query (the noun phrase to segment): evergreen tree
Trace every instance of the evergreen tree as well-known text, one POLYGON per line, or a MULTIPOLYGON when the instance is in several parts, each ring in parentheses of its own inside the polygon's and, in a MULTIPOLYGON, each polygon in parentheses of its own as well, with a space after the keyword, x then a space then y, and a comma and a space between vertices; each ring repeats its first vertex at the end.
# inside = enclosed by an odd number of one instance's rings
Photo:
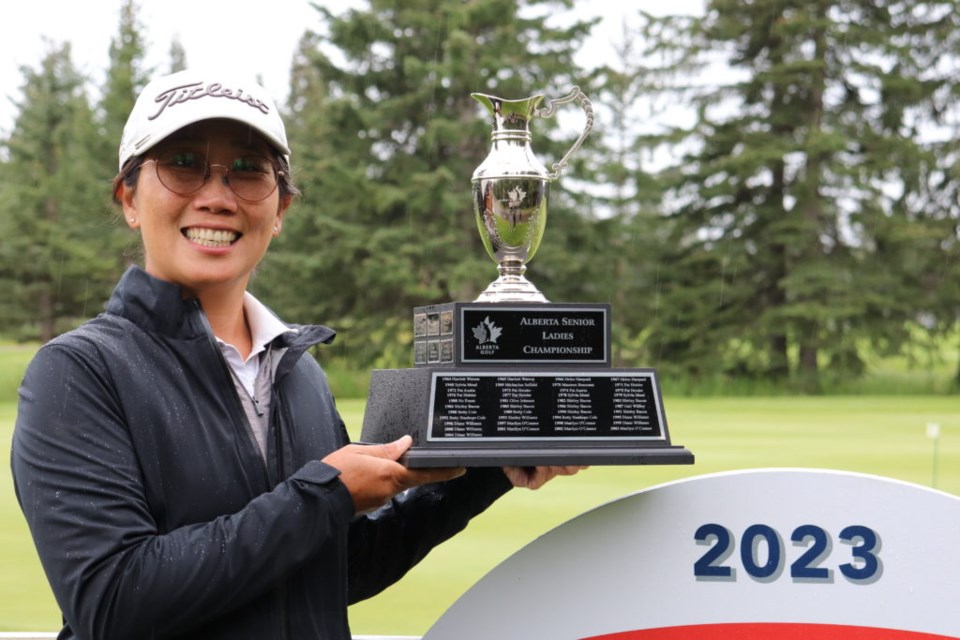
MULTIPOLYGON (((115 156, 126 119, 132 108, 137 96, 148 81, 150 71, 144 64, 146 45, 142 26, 138 20, 139 6, 135 0, 124 0, 121 9, 117 35, 112 39, 109 48, 109 67, 107 71, 106 82, 100 107, 102 113, 104 138, 112 148, 115 156)), ((110 169, 114 169, 115 162, 109 165, 110 169)))
POLYGON ((172 73, 184 70, 187 68, 187 59, 186 52, 182 44, 178 38, 174 38, 170 47, 170 58, 171 62, 170 67, 170 72, 172 73))
POLYGON ((117 156, 124 125, 139 93, 149 80, 150 70, 144 64, 146 46, 143 27, 138 18, 139 6, 135 0, 125 0, 121 7, 117 34, 111 41, 109 49, 109 64, 98 112, 98 119, 102 133, 95 148, 97 158, 90 163, 91 169, 102 191, 106 205, 103 209, 104 222, 109 223, 109 244, 106 252, 114 261, 114 269, 117 279, 137 249, 138 243, 118 215, 111 216, 109 212, 116 209, 110 202, 110 183, 118 171, 117 156))
POLYGON ((96 147, 97 132, 93 126, 93 114, 84 90, 84 80, 73 65, 69 45, 52 46, 43 59, 39 70, 24 69, 23 97, 12 135, 5 143, 7 160, 0 202, 0 231, 5 239, 0 248, 0 278, 4 292, 0 320, 4 329, 45 341, 100 311, 112 282, 111 261, 104 249, 104 238, 109 233, 103 217, 103 185, 91 179, 89 150, 96 147))
POLYGON ((918 204, 926 193, 945 189, 930 182, 942 146, 925 138, 923 128, 954 109, 946 98, 957 90, 957 80, 950 72, 957 18, 951 1, 926 3, 915 11, 895 1, 831 0, 747 3, 713 0, 702 19, 646 18, 644 32, 651 53, 668 54, 657 83, 707 61, 728 64, 727 79, 672 85, 692 108, 694 123, 662 138, 685 149, 680 160, 663 173, 672 177, 669 192, 675 225, 671 247, 677 260, 664 287, 664 306, 670 310, 656 326, 664 356, 691 371, 736 373, 783 380, 789 375, 808 392, 821 388, 820 369, 826 365, 833 375, 856 375, 864 369, 862 345, 902 347, 922 307, 913 292, 929 265, 919 255, 941 260, 944 253, 924 243, 945 211, 922 211, 918 204))

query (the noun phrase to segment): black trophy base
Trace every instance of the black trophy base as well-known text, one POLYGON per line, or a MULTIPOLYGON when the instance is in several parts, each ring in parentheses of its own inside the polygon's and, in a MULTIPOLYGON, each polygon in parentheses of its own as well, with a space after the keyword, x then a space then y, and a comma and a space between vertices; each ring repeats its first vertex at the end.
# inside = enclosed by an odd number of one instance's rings
POLYGON ((516 466, 524 467, 541 466, 663 465, 672 464, 694 464, 693 453, 681 446, 662 446, 645 448, 631 447, 585 447, 521 448, 473 448, 459 447, 425 448, 414 447, 406 453, 405 464, 410 468, 489 467, 516 466))
POLYGON ((694 456, 688 449, 670 443, 655 371, 648 369, 610 369, 556 370, 534 369, 453 369, 440 367, 373 371, 360 439, 366 442, 385 443, 410 434, 413 444, 404 461, 411 468, 577 465, 632 465, 693 464, 694 456))

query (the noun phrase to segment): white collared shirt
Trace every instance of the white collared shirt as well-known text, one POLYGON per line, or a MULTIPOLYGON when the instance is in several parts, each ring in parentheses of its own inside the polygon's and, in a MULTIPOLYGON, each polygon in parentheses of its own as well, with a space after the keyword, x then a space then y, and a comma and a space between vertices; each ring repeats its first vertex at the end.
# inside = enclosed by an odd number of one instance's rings
POLYGON ((245 292, 243 304, 246 320, 251 332, 252 347, 248 357, 244 359, 237 348, 217 337, 217 341, 220 346, 225 358, 248 394, 252 396, 256 396, 255 381, 259 371, 260 361, 259 356, 270 342, 282 334, 297 331, 283 323, 258 300, 250 292, 245 292))
POLYGON ((217 342, 233 374, 234 382, 254 437, 262 455, 266 455, 266 440, 269 427, 269 415, 271 388, 271 363, 261 357, 272 340, 287 332, 296 333, 296 329, 289 327, 283 323, 250 293, 245 291, 243 305, 245 316, 251 333, 252 349, 245 360, 237 348, 217 337, 217 342), (264 361, 267 368, 261 371, 264 361))

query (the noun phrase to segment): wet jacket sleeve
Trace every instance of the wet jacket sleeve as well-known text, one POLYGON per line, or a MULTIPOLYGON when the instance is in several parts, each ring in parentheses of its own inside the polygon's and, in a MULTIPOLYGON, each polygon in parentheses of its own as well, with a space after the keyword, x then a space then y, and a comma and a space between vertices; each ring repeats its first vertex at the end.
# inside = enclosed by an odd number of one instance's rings
POLYGON ((216 618, 271 589, 282 575, 304 562, 316 543, 347 526, 353 515, 353 503, 336 470, 318 461, 309 463, 270 492, 256 498, 234 513, 160 534, 145 497, 138 456, 147 454, 135 451, 113 387, 89 354, 57 346, 42 347, 28 369, 22 386, 12 452, 12 465, 17 495, 61 611, 77 637, 104 640, 112 638, 164 638, 186 630, 185 626, 216 618))
POLYGON ((465 528, 470 519, 483 511, 513 487, 500 468, 477 468, 454 480, 415 488, 398 495, 387 506, 372 513, 355 519, 351 527, 349 542, 349 599, 351 604, 375 595, 399 579, 411 568, 424 558, 431 549, 465 528))

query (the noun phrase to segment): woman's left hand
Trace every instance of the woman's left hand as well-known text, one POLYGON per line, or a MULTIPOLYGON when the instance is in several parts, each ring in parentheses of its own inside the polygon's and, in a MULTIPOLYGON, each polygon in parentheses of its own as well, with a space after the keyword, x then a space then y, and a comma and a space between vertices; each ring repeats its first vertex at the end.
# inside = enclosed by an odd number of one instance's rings
POLYGON ((515 488, 538 489, 555 477, 560 475, 569 476, 588 468, 587 466, 544 466, 540 467, 503 467, 504 472, 515 488))

